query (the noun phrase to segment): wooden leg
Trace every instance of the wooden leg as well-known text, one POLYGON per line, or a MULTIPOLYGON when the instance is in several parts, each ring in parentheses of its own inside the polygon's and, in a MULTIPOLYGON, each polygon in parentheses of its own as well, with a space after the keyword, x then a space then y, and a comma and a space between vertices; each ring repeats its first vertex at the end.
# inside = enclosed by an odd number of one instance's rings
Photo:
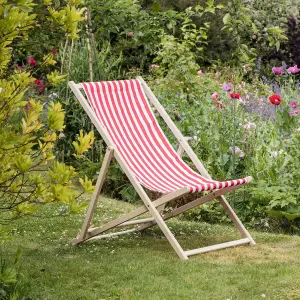
POLYGON ((108 147, 103 161, 97 181, 95 189, 95 191, 90 202, 88 210, 80 233, 78 237, 74 240, 73 239, 73 244, 76 244, 80 242, 85 239, 88 229, 90 225, 94 210, 96 206, 97 201, 100 195, 101 190, 107 173, 110 162, 113 156, 114 151, 112 147, 108 147))
POLYGON ((223 207, 236 226, 238 230, 241 234, 244 237, 249 239, 252 246, 256 244, 254 240, 251 236, 250 234, 238 217, 228 202, 224 196, 223 194, 222 196, 218 197, 218 199, 220 203, 223 207))
MULTIPOLYGON (((76 239, 72 242, 75 243, 79 243, 87 239, 89 239, 99 234, 118 226, 132 219, 149 211, 145 204, 144 206, 140 207, 129 213, 123 215, 118 218, 111 221, 101 226, 96 228, 92 228, 86 232, 86 233, 85 237, 81 240, 76 239)), ((187 188, 183 188, 181 189, 163 196, 153 202, 152 203, 154 207, 158 207, 170 201, 179 197, 184 194, 188 193, 189 190, 187 188)))

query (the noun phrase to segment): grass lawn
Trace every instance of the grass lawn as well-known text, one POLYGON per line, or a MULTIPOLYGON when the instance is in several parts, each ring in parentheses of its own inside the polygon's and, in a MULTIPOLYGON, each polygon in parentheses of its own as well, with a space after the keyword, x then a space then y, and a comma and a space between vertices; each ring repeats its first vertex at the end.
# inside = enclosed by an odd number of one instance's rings
MULTIPOLYGON (((142 233, 124 235, 108 239, 91 241, 78 246, 70 246, 71 239, 75 237, 82 223, 83 215, 59 216, 57 207, 48 208, 44 208, 40 217, 32 217, 19 220, 16 236, 6 243, 2 251, 12 259, 17 248, 22 247, 22 272, 29 287, 29 296, 33 299, 73 299, 98 299, 198 299, 202 300, 233 299, 245 300, 254 299, 300 299, 300 237, 255 232, 251 232, 257 243, 256 247, 242 246, 194 256, 186 261, 181 261, 158 229, 154 227, 142 233), (49 213, 58 215, 49 218, 49 213)), ((191 222, 176 219, 168 223, 185 250, 230 240, 239 237, 233 227, 191 222)), ((108 220, 133 209, 133 205, 102 197, 94 220, 108 220)))

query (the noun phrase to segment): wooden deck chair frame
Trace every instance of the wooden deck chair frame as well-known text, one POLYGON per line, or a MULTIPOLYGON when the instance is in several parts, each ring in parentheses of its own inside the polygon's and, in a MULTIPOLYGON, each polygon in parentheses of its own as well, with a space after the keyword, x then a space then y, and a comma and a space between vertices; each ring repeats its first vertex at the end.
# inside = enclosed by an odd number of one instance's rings
MULTIPOLYGON (((161 214, 166 203, 190 192, 189 188, 185 187, 164 195, 155 201, 151 201, 141 185, 137 180, 125 161, 114 146, 106 130, 99 121, 96 115, 81 92, 82 86, 70 80, 69 86, 99 132, 107 145, 107 151, 104 158, 97 181, 94 194, 91 199, 86 216, 79 234, 72 242, 74 245, 91 239, 96 239, 109 237, 142 230, 157 224, 180 258, 185 260, 192 255, 244 244, 255 245, 255 242, 234 211, 223 195, 228 192, 241 187, 241 185, 236 185, 215 190, 208 194, 177 208, 165 214, 161 214), (184 251, 166 224, 166 220, 213 199, 217 199, 223 207, 234 223, 241 235, 242 239, 186 251, 184 251), (89 228, 91 223, 92 218, 108 169, 110 163, 113 156, 120 165, 138 194, 143 201, 144 205, 127 214, 96 228, 89 228), (134 228, 122 231, 99 235, 113 228, 134 225, 134 228), (147 212, 151 214, 151 218, 131 220, 147 212)), ((147 97, 157 110, 179 142, 178 154, 181 156, 185 151, 202 176, 211 180, 211 177, 189 145, 186 139, 181 133, 166 112, 163 107, 145 82, 142 77, 137 77, 141 84, 147 97)), ((251 181, 251 177, 247 177, 247 182, 251 181)))

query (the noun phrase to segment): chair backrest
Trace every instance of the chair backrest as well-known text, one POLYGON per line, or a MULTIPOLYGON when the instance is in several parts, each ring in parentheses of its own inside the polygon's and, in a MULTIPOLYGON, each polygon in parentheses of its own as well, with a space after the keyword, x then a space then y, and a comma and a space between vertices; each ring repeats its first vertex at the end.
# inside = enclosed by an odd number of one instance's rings
POLYGON ((205 179, 191 169, 181 158, 172 147, 159 125, 151 108, 140 82, 137 80, 123 80, 119 81, 91 82, 81 83, 91 106, 102 125, 105 127, 116 148, 123 157, 129 167, 136 177, 138 181, 148 189, 161 192, 170 192, 185 186, 198 186, 212 181, 205 179))

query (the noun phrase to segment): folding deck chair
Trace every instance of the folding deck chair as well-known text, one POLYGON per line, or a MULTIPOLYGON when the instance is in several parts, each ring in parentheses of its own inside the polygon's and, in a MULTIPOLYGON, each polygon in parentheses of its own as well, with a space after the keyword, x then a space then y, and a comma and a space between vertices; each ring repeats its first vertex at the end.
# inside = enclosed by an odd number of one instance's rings
POLYGON ((157 224, 178 255, 182 259, 188 259, 188 256, 224 248, 245 244, 256 245, 254 241, 223 195, 238 188, 251 181, 252 177, 220 182, 212 179, 187 142, 150 89, 141 77, 134 80, 129 80, 98 82, 88 82, 76 84, 70 80, 69 86, 99 132, 107 145, 107 149, 96 184, 96 188, 91 200, 82 228, 78 236, 73 241, 74 245, 90 239, 109 237, 126 233, 139 231, 157 224), (192 250, 184 251, 166 224, 166 220, 215 198, 219 201, 240 232, 242 239, 192 250), (89 228, 92 218, 107 172, 112 157, 118 162, 142 200, 144 205, 127 214, 96 228, 89 228), (176 153, 162 131, 151 109, 148 98, 178 140, 180 146, 176 153), (189 193, 198 193, 204 191, 211 192, 199 198, 165 213, 164 208, 167 202, 189 193), (142 187, 164 194, 158 199, 152 202, 142 187), (200 174, 192 170, 181 158, 185 150, 200 174), (125 226, 135 226, 128 230, 102 234, 111 229, 125 226), (148 212, 151 214, 151 218, 133 219, 148 212), (87 100, 81 92, 80 89, 84 90, 87 100))

